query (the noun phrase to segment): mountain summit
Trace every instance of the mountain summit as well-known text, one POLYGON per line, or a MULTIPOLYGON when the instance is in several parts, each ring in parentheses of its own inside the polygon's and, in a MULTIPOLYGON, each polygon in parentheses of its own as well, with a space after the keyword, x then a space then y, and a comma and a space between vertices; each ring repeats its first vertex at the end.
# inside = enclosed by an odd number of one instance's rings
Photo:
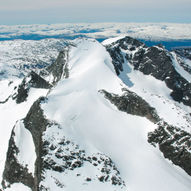
POLYGON ((119 39, 110 39, 100 43, 93 39, 82 38, 67 42, 55 61, 47 66, 28 72, 24 78, 17 78, 13 80, 9 77, 0 81, 1 92, 3 96, 0 100, 1 128, 2 146, 1 150, 0 167, 2 190, 9 191, 64 191, 95 191, 99 190, 106 191, 154 191, 189 191, 191 187, 191 81, 191 74, 184 67, 191 68, 191 60, 183 55, 176 52, 169 52, 162 46, 147 47, 144 43, 130 37, 126 37, 119 39))

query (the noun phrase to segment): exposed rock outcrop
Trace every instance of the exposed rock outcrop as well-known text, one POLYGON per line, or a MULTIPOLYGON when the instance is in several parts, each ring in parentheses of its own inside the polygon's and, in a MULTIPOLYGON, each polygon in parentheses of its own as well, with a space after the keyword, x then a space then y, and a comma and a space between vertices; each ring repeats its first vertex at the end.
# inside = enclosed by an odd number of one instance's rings
POLYGON ((14 155, 19 151, 14 142, 14 129, 9 142, 9 146, 6 163, 4 171, 4 179, 2 183, 3 187, 5 188, 11 184, 20 182, 24 184, 32 189, 32 191, 47 190, 52 190, 47 183, 47 177, 52 179, 55 185, 60 188, 64 188, 65 182, 62 180, 58 180, 54 174, 55 173, 61 173, 66 176, 71 171, 78 169, 78 173, 76 176, 77 178, 86 177, 82 182, 82 184, 87 184, 87 182, 105 182, 109 183, 115 187, 121 189, 125 188, 125 184, 121 177, 119 172, 111 159, 105 155, 100 153, 96 153, 92 155, 88 155, 85 150, 81 149, 78 145, 66 138, 63 133, 62 127, 54 122, 52 122, 46 119, 41 108, 41 103, 47 102, 45 97, 41 97, 33 104, 27 115, 23 121, 25 128, 29 130, 32 135, 35 147, 36 157, 34 178, 30 172, 28 172, 27 168, 22 166, 14 155), (85 166, 91 166, 87 171, 85 166), (94 176, 93 177, 91 172, 89 175, 89 170, 93 172, 94 176), (48 176, 51 174, 51 177, 48 176))
POLYGON ((11 136, 9 142, 8 150, 5 165, 2 184, 3 188, 9 187, 10 185, 11 184, 20 182, 34 190, 34 178, 32 174, 32 173, 29 172, 27 167, 20 164, 17 158, 17 156, 19 153, 20 152, 18 147, 16 146, 15 141, 15 126, 12 131, 11 136))
POLYGON ((177 48, 173 49, 176 53, 182 57, 186 57, 186 58, 191 60, 191 47, 186 47, 184 48, 177 48))
POLYGON ((191 106, 191 84, 180 75, 176 70, 173 64, 173 57, 170 52, 169 52, 160 46, 146 47, 143 43, 129 37, 124 38, 119 40, 111 44, 106 46, 106 48, 110 54, 113 60, 113 64, 118 75, 120 74, 120 71, 123 71, 123 65, 125 62, 124 58, 131 64, 133 65, 134 69, 142 72, 146 75, 151 75, 157 79, 165 82, 168 88, 170 88, 172 91, 171 95, 174 100, 182 103, 188 106, 191 106))
MULTIPOLYGON (((121 51, 121 49, 127 50, 131 53, 133 53, 138 48, 146 48, 146 45, 143 43, 137 40, 127 36, 128 37, 126 37, 115 42, 111 44, 106 46, 106 48, 110 55, 111 56, 114 67, 117 74, 118 76, 122 70, 123 72, 123 65, 125 61, 124 60, 124 55, 121 51)), ((132 55, 128 55, 131 56, 128 58, 132 58, 132 55)))
POLYGON ((157 129, 155 131, 148 134, 148 142, 154 145, 154 146, 158 145, 161 152, 163 153, 164 157, 170 160, 176 165, 180 166, 183 169, 190 175, 191 175, 191 134, 190 134, 183 130, 179 128, 172 126, 171 126, 166 123, 161 123, 157 129))
POLYGON ((151 121, 155 123, 159 122, 160 120, 159 116, 157 114, 155 109, 150 106, 147 102, 140 97, 134 93, 126 89, 124 89, 124 94, 120 96, 112 93, 110 93, 104 90, 99 91, 104 94, 105 98, 106 98, 112 103, 121 111, 125 112, 129 114, 145 117, 151 121))
POLYGON ((37 157, 35 165, 35 190, 38 190, 38 186, 40 181, 41 181, 41 177, 43 162, 42 158, 43 148, 43 144, 42 137, 43 133, 50 122, 45 118, 42 110, 40 106, 41 102, 46 100, 46 98, 42 97, 35 102, 29 111, 25 119, 24 120, 25 127, 31 132, 34 142, 35 146, 35 149, 37 157))
MULTIPOLYGON (((37 156, 34 169, 35 169, 34 178, 31 173, 28 172, 27 167, 23 167, 19 162, 16 156, 18 152, 19 154, 19 150, 15 144, 14 139, 15 134, 13 129, 11 137, 9 143, 6 162, 4 171, 3 178, 4 179, 2 183, 3 186, 9 186, 9 184, 20 182, 26 185, 32 189, 33 191, 37 191, 38 189, 38 185, 41 179, 42 163, 42 159, 41 155, 42 149, 42 132, 46 130, 46 126, 50 123, 45 118, 42 110, 40 107, 40 103, 46 99, 44 98, 39 98, 32 106, 27 115, 25 119, 23 120, 24 128, 28 129, 32 135, 35 147, 36 156, 37 156), (7 184, 6 182, 8 182, 8 185, 7 184)), ((21 136, 20 139, 22 139, 21 136)))
POLYGON ((143 117, 145 117, 151 121, 158 124, 158 128, 153 132, 148 133, 148 142, 155 146, 158 144, 160 151, 163 153, 164 157, 172 161, 175 165, 179 166, 183 169, 191 176, 191 135, 187 132, 177 127, 169 125, 161 119, 159 117, 156 112, 154 108, 153 108, 145 101, 134 93, 126 89, 124 94, 120 96, 115 94, 110 93, 104 90, 101 90, 105 97, 107 99, 117 107, 121 111, 125 112, 129 114, 136 115, 143 117))
POLYGON ((92 155, 88 155, 85 150, 79 148, 81 147, 65 137, 62 133, 62 128, 57 124, 51 124, 47 129, 43 136, 43 151, 42 153, 43 163, 42 180, 39 186, 41 190, 47 190, 51 188, 47 181, 51 175, 54 180, 54 184, 61 188, 68 184, 62 180, 58 180, 54 174, 55 173, 61 173, 62 175, 67 177, 69 173, 73 173, 74 179, 75 177, 77 181, 81 181, 81 184, 86 184, 89 182, 100 182, 104 183, 105 182, 109 183, 115 187, 113 188, 124 188, 125 184, 121 177, 119 172, 111 159, 105 155, 100 153, 96 153, 92 155), (84 177, 84 180, 81 180, 81 177, 84 177), (89 170, 86 169, 87 165, 89 170))
POLYGON ((18 104, 23 102, 26 101, 27 97, 28 97, 28 93, 31 87, 32 88, 36 88, 49 89, 53 86, 50 84, 39 75, 33 71, 29 73, 29 75, 24 78, 22 82, 18 87, 17 93, 11 97, 16 100, 16 104, 17 102, 18 104))
POLYGON ((44 76, 51 76, 52 74, 53 79, 51 79, 51 84, 55 85, 62 77, 64 78, 68 78, 69 76, 68 61, 68 57, 70 46, 69 44, 64 50, 60 51, 60 52, 55 62, 49 66, 44 70, 42 70, 40 74, 44 76))

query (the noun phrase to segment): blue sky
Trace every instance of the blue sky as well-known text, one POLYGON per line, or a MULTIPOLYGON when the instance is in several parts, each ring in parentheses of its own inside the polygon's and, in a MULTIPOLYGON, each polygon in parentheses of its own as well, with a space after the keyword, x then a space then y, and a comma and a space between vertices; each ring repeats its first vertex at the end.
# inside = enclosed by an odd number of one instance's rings
POLYGON ((76 22, 172 22, 187 23, 191 23, 191 0, 91 0, 93 1, 87 0, 0 0, 0 25, 5 24, 40 24, 76 22))

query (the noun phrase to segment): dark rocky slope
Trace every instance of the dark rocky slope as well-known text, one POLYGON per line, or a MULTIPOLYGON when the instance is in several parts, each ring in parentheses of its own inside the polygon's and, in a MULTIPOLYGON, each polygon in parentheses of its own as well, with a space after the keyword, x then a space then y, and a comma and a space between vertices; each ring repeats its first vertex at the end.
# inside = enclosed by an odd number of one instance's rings
POLYGON ((113 94, 108 92, 104 90, 100 91, 100 92, 104 94, 105 98, 107 99, 118 108, 118 110, 125 112, 129 114, 145 117, 149 120, 154 123, 156 123, 160 121, 160 119, 155 109, 153 108, 144 100, 135 93, 132 92, 126 89, 124 89, 124 94, 119 96, 120 95, 113 94))
POLYGON ((27 99, 30 88, 36 88, 49 89, 53 86, 50 84, 39 75, 33 71, 28 75, 28 76, 24 78, 22 82, 18 87, 18 89, 16 95, 12 95, 13 99, 15 99, 17 104, 21 103, 27 99))
POLYGON ((151 75, 157 79, 165 82, 168 88, 170 88, 172 91, 171 95, 174 100, 182 103, 188 106, 191 106, 191 84, 180 75, 176 70, 173 65, 173 59, 171 53, 169 52, 161 46, 146 47, 146 45, 130 37, 126 37, 111 44, 106 46, 106 48, 111 55, 116 72, 119 75, 122 70, 123 72, 123 64, 125 64, 125 59, 131 64, 133 65, 134 69, 142 72, 146 75, 151 75))
MULTIPOLYGON (((67 139, 62 132, 61 138, 57 137, 57 133, 60 131, 61 127, 57 124, 46 119, 44 115, 40 105, 46 102, 46 99, 42 97, 35 102, 28 113, 25 119, 23 120, 25 128, 29 130, 32 135, 35 147, 36 154, 35 171, 34 177, 28 171, 27 167, 23 167, 17 160, 17 154, 19 151, 14 142, 15 135, 13 130, 9 143, 9 146, 7 154, 7 158, 3 175, 3 180, 2 184, 3 188, 9 187, 10 184, 16 183, 20 182, 29 187, 34 191, 38 191, 40 190, 44 191, 49 190, 49 186, 44 183, 46 172, 49 170, 64 174, 65 172, 72 171, 78 167, 80 173, 76 176, 80 176, 84 175, 84 166, 90 165, 94 168, 99 172, 93 179, 87 176, 83 183, 94 181, 107 182, 115 186, 123 187, 125 185, 123 181, 120 176, 120 174, 115 165, 110 158, 105 155, 100 153, 96 153, 93 155, 87 155, 86 152, 73 142, 67 139), (48 131, 54 128, 51 134, 48 131), (56 139, 56 142, 51 141, 56 139), (48 136, 45 136, 47 132, 48 136)), ((62 189, 64 187, 64 183, 57 180, 54 176, 55 184, 62 189)))
POLYGON ((148 134, 148 142, 154 146, 158 145, 160 150, 163 154, 165 158, 169 159, 174 164, 180 167, 186 171, 191 176, 191 134, 177 127, 169 125, 161 119, 159 117, 155 109, 150 106, 147 102, 140 97, 134 93, 124 89, 125 93, 121 96, 114 94, 110 93, 104 90, 99 91, 104 94, 105 98, 109 100, 113 104, 121 111, 125 112, 129 114, 136 115, 147 118, 152 122, 157 123, 158 127, 155 131, 148 134))
POLYGON ((160 126, 153 132, 149 133, 148 138, 148 142, 154 145, 154 146, 158 145, 161 152, 163 153, 164 157, 172 161, 173 163, 174 164, 179 166, 183 169, 190 175, 191 175, 191 134, 188 133, 181 129, 177 127, 171 126, 164 122, 158 125, 160 126))

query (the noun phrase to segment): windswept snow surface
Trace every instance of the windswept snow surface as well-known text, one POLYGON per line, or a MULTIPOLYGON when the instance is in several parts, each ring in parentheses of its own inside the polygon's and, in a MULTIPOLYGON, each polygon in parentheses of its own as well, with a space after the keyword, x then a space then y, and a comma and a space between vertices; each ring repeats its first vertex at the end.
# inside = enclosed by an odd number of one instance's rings
POLYGON ((23 167, 27 167, 28 171, 34 175, 34 169, 36 157, 35 148, 33 140, 32 135, 24 126, 24 125, 23 121, 18 121, 15 126, 14 133, 15 131, 14 141, 15 139, 15 144, 19 150, 19 152, 16 157, 18 161, 23 167))
POLYGON ((12 184, 10 188, 5 189, 5 191, 31 191, 31 189, 30 188, 26 186, 21 183, 16 183, 12 184))
MULTIPOLYGON (((172 55, 173 63, 174 67, 179 74, 190 83, 191 83, 191 74, 184 70, 184 68, 178 63, 176 54, 173 52, 172 51, 172 55)), ((188 61, 187 63, 189 63, 188 61)))
POLYGON ((129 88, 131 91, 135 92, 144 99, 153 107, 154 107, 161 118, 168 123, 175 126, 181 127, 185 130, 191 133, 191 121, 189 113, 191 113, 191 111, 190 107, 186 106, 181 103, 175 102, 170 96, 171 90, 166 86, 165 82, 158 80, 152 76, 150 75, 145 75, 141 72, 137 70, 134 70, 131 64, 126 61, 123 67, 124 70, 121 72, 119 76, 122 80, 129 88))
MULTIPOLYGON (((61 80, 48 96, 48 101, 41 105, 47 118, 60 124, 64 134, 87 151, 91 153, 98 150, 111 158, 119 170, 124 181, 129 191, 181 191, 190 191, 191 185, 191 178, 182 170, 164 158, 159 151, 147 142, 147 135, 149 131, 153 131, 157 126, 144 118, 127 114, 123 112, 118 111, 116 107, 106 100, 102 94, 98 92, 101 88, 113 93, 121 94, 121 88, 124 87, 128 88, 116 75, 112 66, 111 59, 103 46, 94 40, 86 40, 83 39, 74 41, 77 47, 72 47, 69 53, 69 78, 61 80)), ((72 191, 73 185, 71 180, 71 187, 69 183, 63 190, 72 191)), ((111 190, 107 189, 98 188, 96 184, 94 190, 111 190)), ((88 187, 83 191, 89 191, 88 187)), ((78 189, 78 182, 76 186, 78 189)))

